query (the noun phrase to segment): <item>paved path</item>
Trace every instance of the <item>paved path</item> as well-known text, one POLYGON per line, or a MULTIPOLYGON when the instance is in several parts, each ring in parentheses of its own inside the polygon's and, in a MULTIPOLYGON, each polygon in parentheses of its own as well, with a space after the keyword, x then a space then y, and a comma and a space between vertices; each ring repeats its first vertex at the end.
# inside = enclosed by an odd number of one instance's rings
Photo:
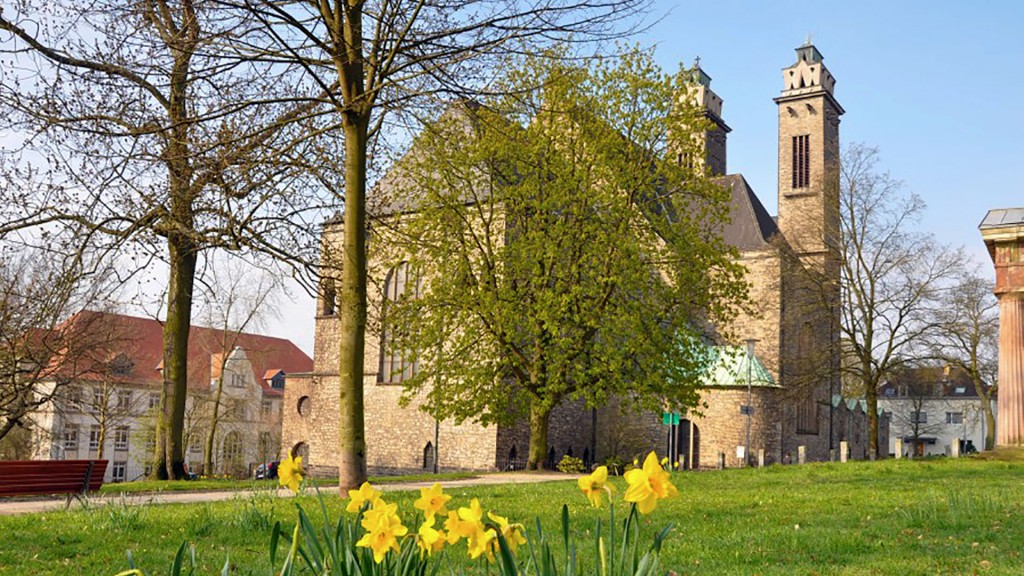
MULTIPOLYGON (((136 493, 123 495, 125 503, 132 504, 155 504, 207 502, 229 500, 238 497, 244 497, 254 492, 253 490, 235 490, 231 491, 136 493)), ((552 472, 509 472, 503 473, 487 474, 471 478, 438 481, 446 489, 459 487, 504 484, 521 484, 570 480, 576 477, 552 472)), ((0 499, 0 515, 11 515, 33 513, 64 509, 66 497, 61 497, 12 501, 0 499)), ((435 481, 387 483, 373 485, 383 491, 407 491, 431 486, 435 481)), ((122 502, 122 494, 106 493, 88 498, 89 506, 104 505, 122 502)), ((289 490, 282 488, 277 491, 278 496, 292 496, 289 490)), ((72 509, 82 507, 81 502, 72 501, 72 509)), ((332 488, 320 487, 322 492, 333 492, 332 488)))

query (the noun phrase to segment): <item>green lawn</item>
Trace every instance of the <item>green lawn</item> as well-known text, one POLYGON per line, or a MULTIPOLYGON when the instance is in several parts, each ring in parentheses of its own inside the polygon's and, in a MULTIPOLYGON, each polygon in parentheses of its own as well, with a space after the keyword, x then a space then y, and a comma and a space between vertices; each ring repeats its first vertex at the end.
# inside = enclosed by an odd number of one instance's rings
MULTIPOLYGON (((642 523, 647 538, 670 520, 676 524, 662 556, 662 565, 681 574, 810 574, 1024 574, 1024 509, 1024 463, 984 459, 937 460, 795 466, 673 475, 681 496, 661 503, 642 523)), ((148 574, 163 574, 176 548, 184 541, 194 543, 202 574, 217 574, 228 556, 233 575, 268 574, 267 546, 274 519, 293 527, 297 501, 308 511, 316 510, 315 496, 280 500, 268 492, 217 504, 120 506, 15 517, 0 517, 0 574, 113 574, 126 567, 125 551, 130 549, 148 574)), ((596 520, 608 512, 590 509, 572 481, 529 485, 508 485, 452 490, 455 500, 461 505, 478 496, 486 508, 531 526, 538 515, 547 531, 556 533, 561 503, 567 502, 583 555, 593 550, 586 539, 596 520)), ((388 495, 408 512, 415 494, 406 492, 388 495)), ((325 491, 332 518, 341 513, 342 505, 325 491)), ((625 486, 616 478, 619 498, 625 486)), ((452 552, 460 561, 465 548, 452 552)))

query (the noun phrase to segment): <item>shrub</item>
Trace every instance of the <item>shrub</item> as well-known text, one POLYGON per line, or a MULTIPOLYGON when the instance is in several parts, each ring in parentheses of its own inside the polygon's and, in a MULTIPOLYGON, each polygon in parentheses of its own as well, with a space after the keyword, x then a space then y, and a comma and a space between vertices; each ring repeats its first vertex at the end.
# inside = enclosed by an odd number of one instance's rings
POLYGON ((585 472, 585 467, 582 460, 565 454, 559 462, 556 467, 561 473, 576 474, 585 472))

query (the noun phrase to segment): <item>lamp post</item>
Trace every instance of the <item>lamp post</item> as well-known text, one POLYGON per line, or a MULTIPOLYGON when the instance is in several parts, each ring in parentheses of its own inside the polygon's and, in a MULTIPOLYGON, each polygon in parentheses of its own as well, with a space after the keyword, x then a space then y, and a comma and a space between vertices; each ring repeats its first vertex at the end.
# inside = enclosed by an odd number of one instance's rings
POLYGON ((751 461, 750 454, 750 446, 751 416, 753 411, 752 402, 752 368, 754 357, 756 339, 746 339, 747 369, 747 382, 748 394, 747 403, 745 407, 746 419, 746 442, 744 450, 744 456, 746 461, 746 465, 749 466, 751 461))

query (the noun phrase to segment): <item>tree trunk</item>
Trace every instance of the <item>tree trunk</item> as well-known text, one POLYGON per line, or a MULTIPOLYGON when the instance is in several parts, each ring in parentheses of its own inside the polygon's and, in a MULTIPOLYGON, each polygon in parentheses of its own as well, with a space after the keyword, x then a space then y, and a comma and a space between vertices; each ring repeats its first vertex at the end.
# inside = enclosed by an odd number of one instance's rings
POLYGON ((162 479, 183 479, 185 475, 183 437, 188 376, 187 366, 194 278, 196 268, 197 254, 189 241, 172 239, 168 240, 170 270, 168 288, 168 306, 163 335, 164 341, 163 398, 160 429, 163 434, 164 450, 157 475, 162 479))
POLYGON ((994 415, 992 409, 991 401, 990 397, 982 396, 982 408, 985 420, 985 429, 984 450, 993 450, 995 447, 995 438, 996 424, 994 415))
POLYGON ((366 278, 366 208, 365 203, 368 117, 347 111, 343 116, 345 140, 345 200, 339 316, 340 322, 339 355, 339 469, 339 488, 343 496, 351 489, 363 483, 367 478, 365 453, 366 449, 363 407, 363 385, 365 338, 367 307, 366 278))
MULTIPOLYGON (((864 379, 864 391, 867 407, 867 434, 868 456, 869 461, 874 461, 878 458, 879 450, 878 417, 877 408, 878 406, 877 389, 873 378, 864 378, 864 379)), ((869 362, 863 362, 864 365, 862 374, 866 375, 874 375, 869 362)))
POLYGON ((548 428, 551 410, 546 402, 535 399, 531 402, 530 421, 530 435, 529 452, 527 466, 528 470, 544 470, 548 452, 548 428))
POLYGON ((212 411, 210 427, 209 432, 205 441, 204 451, 203 472, 205 476, 214 476, 213 463, 213 459, 216 431, 219 419, 219 409, 221 401, 223 388, 223 375, 226 362, 222 362, 220 369, 221 376, 217 379, 217 384, 212 411))

